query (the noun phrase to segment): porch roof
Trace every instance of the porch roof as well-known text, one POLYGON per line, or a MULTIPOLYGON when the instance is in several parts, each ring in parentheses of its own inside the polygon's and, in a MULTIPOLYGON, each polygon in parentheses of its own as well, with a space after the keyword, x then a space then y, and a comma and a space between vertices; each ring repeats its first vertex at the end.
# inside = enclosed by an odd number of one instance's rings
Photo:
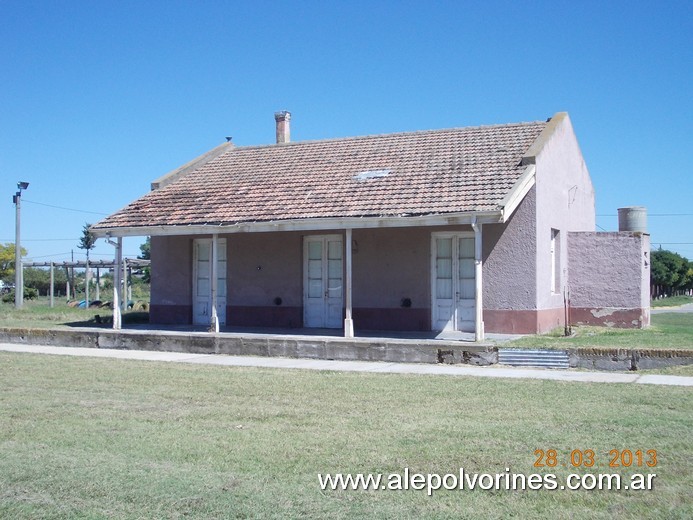
POLYGON ((398 226, 467 223, 474 218, 480 221, 501 222, 506 220, 534 182, 534 167, 525 155, 547 127, 546 121, 497 125, 242 147, 222 146, 183 167, 153 186, 154 190, 91 227, 97 236, 152 235, 252 231, 279 229, 321 229, 351 227, 398 226))

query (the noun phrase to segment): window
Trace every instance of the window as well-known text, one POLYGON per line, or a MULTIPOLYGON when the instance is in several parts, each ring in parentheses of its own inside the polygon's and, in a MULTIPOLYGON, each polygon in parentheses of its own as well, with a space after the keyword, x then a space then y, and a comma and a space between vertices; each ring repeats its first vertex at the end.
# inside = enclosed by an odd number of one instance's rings
POLYGON ((551 292, 558 295, 561 291, 561 272, 560 249, 560 231, 552 228, 551 231, 550 252, 551 256, 551 292))

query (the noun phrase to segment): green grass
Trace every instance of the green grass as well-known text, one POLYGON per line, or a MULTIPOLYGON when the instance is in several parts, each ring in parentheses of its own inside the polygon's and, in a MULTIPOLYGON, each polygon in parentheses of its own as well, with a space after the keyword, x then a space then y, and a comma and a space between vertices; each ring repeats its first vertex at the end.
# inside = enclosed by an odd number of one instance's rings
POLYGON ((664 313, 651 315, 651 326, 646 329, 619 329, 615 328, 582 326, 573 328, 575 335, 571 337, 564 337, 562 328, 549 334, 524 337, 504 345, 509 347, 552 348, 560 349, 571 348, 585 348, 594 347, 640 349, 693 349, 693 313, 664 313))
MULTIPOLYGON (((623 384, 594 384, 504 380, 459 377, 317 372, 204 366, 22 354, 0 353, 0 518, 489 518, 684 519, 693 516, 690 492, 693 486, 693 396, 689 388, 623 384), (439 491, 429 498, 424 491, 319 491, 317 472, 389 472, 456 473, 462 466, 467 472, 503 473, 506 467, 519 474, 546 471, 534 468, 534 449, 556 449, 564 463, 572 449, 594 449, 598 463, 590 472, 610 472, 607 454, 611 449, 657 449, 659 463, 655 469, 623 468, 623 474, 656 472, 654 491, 439 491)), ((562 479, 570 471, 559 464, 554 470, 562 479)))
POLYGON ((668 375, 684 377, 693 377, 693 364, 691 365, 682 365, 658 368, 656 369, 649 369, 639 370, 638 374, 642 375, 653 374, 668 375))
MULTIPOLYGON (((64 299, 54 299, 54 307, 50 308, 48 297, 42 297, 36 300, 26 300, 21 310, 16 309, 13 303, 0 303, 0 327, 37 328, 67 328, 77 326, 99 326, 95 321, 95 316, 112 317, 112 310, 107 308, 96 308, 84 309, 69 307, 64 299)), ((140 312, 127 311, 123 315, 123 323, 147 321, 149 317, 140 312)))
POLYGON ((676 296, 672 297, 655 300, 652 300, 651 307, 655 308, 660 307, 674 307, 683 305, 693 303, 693 297, 687 296, 676 296))

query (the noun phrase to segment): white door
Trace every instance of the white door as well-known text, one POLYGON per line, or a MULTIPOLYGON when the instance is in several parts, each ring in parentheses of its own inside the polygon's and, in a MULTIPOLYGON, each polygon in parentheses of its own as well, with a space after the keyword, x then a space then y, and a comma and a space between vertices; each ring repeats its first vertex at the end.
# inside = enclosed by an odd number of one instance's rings
POLYGON ((304 237, 304 326, 315 328, 341 328, 343 323, 343 243, 341 235, 322 235, 304 237))
POLYGON ((432 237, 432 322, 434 330, 445 331, 460 331, 473 332, 475 328, 475 272, 474 237, 473 233, 434 233, 432 237))
MULTIPOLYGON (((212 239, 195 239, 193 245, 193 324, 210 325, 212 305, 211 281, 212 239)), ((226 321, 226 301, 227 297, 226 274, 226 239, 218 239, 218 250, 217 255, 218 259, 217 276, 217 313, 219 324, 224 325, 226 321)))

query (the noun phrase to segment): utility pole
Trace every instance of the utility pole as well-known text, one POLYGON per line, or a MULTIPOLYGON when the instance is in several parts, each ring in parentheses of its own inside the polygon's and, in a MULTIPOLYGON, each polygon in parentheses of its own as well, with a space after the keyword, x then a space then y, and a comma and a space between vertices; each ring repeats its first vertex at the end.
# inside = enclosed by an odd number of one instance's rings
MULTIPOLYGON (((71 277, 70 275, 72 290, 72 299, 76 299, 77 298, 76 293, 76 288, 74 276, 74 266, 72 266, 71 269, 71 277)), ((74 251, 72 248, 71 253, 71 261, 74 265, 74 251)))
POLYGON ((18 190, 13 198, 16 209, 15 257, 15 306, 17 309, 21 309, 23 305, 24 288, 23 283, 23 271, 21 253, 21 243, 20 239, 21 221, 21 191, 27 189, 30 183, 21 181, 17 183, 18 190))

